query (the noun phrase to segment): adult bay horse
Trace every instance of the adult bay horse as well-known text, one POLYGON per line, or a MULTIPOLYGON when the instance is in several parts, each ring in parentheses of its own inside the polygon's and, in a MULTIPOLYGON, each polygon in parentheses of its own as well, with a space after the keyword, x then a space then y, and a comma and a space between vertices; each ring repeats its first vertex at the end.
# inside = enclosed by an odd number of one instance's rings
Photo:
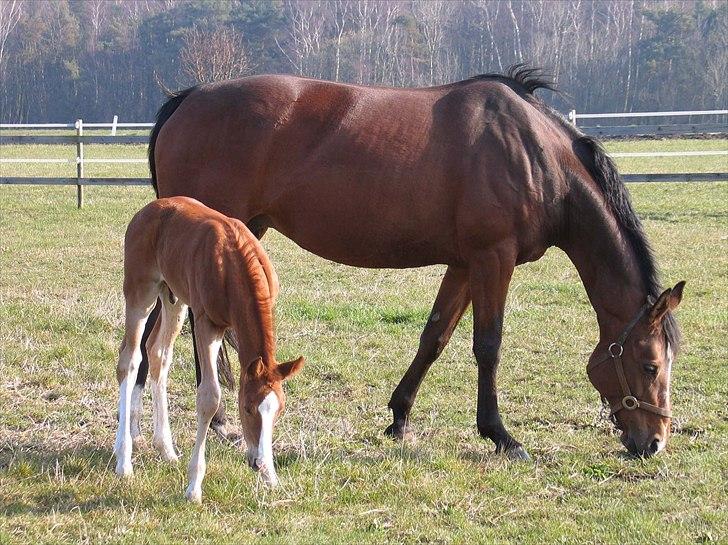
POLYGON ((649 456, 664 448, 670 432, 670 374, 680 332, 670 312, 681 302, 683 282, 661 293, 654 258, 616 167, 596 141, 580 133, 534 94, 535 89, 553 87, 534 69, 516 65, 504 75, 484 75, 448 85, 412 89, 367 87, 279 75, 264 75, 194 87, 171 96, 161 108, 150 139, 149 156, 153 185, 159 196, 187 195, 245 223, 259 237, 271 226, 318 256, 352 266, 401 268, 443 264, 448 267, 420 341, 416 356, 390 398, 394 421, 386 432, 399 439, 409 435, 409 414, 423 378, 448 341, 463 312, 472 300, 474 317, 473 350, 478 366, 477 429, 496 444, 496 450, 515 458, 528 458, 526 451, 505 428, 499 412, 496 386, 506 295, 514 266, 539 259, 551 245, 563 249, 576 267, 598 318, 600 339, 590 358, 589 378, 611 409, 628 451, 649 456))

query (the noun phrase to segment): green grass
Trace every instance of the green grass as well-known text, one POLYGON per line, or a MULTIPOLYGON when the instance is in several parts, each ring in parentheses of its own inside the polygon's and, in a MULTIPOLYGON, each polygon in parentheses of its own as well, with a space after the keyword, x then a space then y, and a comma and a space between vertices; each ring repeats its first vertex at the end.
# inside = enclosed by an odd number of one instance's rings
MULTIPOLYGON (((728 540, 728 518, 724 506, 728 491, 728 348, 728 183, 631 185, 629 191, 654 245, 666 282, 689 281, 679 315, 686 341, 674 369, 673 400, 678 429, 665 453, 645 461, 627 458, 608 424, 599 418, 599 401, 585 374, 586 359, 597 338, 596 321, 574 268, 560 251, 550 250, 542 260, 517 269, 509 295, 499 381, 502 411, 508 428, 532 453, 534 464, 511 463, 492 453, 492 444, 479 438, 475 429, 476 368, 470 351, 472 319, 468 312, 423 385, 412 415, 418 438, 416 445, 398 445, 381 434, 390 421, 388 397, 410 362, 443 272, 442 266, 400 271, 355 269, 327 262, 302 250, 274 231, 263 241, 280 276, 281 294, 276 312, 280 360, 303 354, 308 360, 303 373, 288 384, 288 411, 275 430, 275 451, 282 487, 269 492, 245 465, 242 453, 211 438, 202 506, 187 505, 183 498, 186 464, 194 439, 194 375, 189 334, 179 337, 170 382, 172 429, 184 460, 174 467, 162 463, 150 445, 134 455, 135 477, 126 483, 115 478, 111 450, 116 422, 115 360, 122 326, 122 238, 127 221, 153 196, 149 188, 89 188, 86 208, 75 210, 74 188, 21 186, 0 188, 0 543, 153 542, 340 543, 429 542, 702 543, 728 540)), ((127 165, 116 165, 102 175, 145 175, 127 165)), ((224 393, 228 409, 234 415, 233 393, 224 393)), ((150 435, 148 398, 144 433, 150 435)), ((2 155, 28 152, 2 147, 2 155)), ((100 155, 128 152, 116 146, 100 155)))

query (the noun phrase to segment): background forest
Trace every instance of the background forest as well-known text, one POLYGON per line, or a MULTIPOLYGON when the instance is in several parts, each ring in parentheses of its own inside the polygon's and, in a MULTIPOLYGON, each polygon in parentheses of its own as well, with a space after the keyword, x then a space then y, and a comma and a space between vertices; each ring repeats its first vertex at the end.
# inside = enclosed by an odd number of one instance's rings
POLYGON ((500 71, 515 62, 526 61, 550 71, 567 95, 546 97, 558 108, 593 112, 725 108, 728 103, 728 2, 719 0, 599 1, 577 0, 420 0, 390 1, 362 0, 135 0, 1 0, 0 5, 0 121, 5 122, 68 122, 80 116, 89 121, 107 121, 117 113, 122 121, 150 121, 163 98, 161 86, 176 89, 198 83, 256 73, 289 73, 341 81, 401 86, 430 85, 459 80, 480 73, 500 71))

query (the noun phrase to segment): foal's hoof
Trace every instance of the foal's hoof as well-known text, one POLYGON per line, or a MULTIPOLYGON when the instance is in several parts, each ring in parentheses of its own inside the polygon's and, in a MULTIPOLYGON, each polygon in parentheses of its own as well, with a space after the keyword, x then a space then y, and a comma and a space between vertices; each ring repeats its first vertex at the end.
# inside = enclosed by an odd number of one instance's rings
POLYGON ((185 498, 192 503, 201 504, 202 500, 202 494, 201 489, 188 488, 185 493, 185 498))
POLYGON ((145 439, 142 435, 132 436, 132 440, 133 448, 136 450, 141 450, 145 448, 146 446, 146 441, 145 439))
POLYGON ((179 459, 179 455, 176 450, 171 440, 165 440, 161 438, 153 438, 152 442, 154 449, 158 452, 160 456, 165 462, 176 463, 179 459))
POLYGON ((125 478, 129 478, 133 476, 133 468, 131 464, 118 463, 116 466, 115 473, 120 477, 125 478))
POLYGON ((385 429, 385 435, 397 440, 412 444, 416 443, 416 438, 415 434, 413 430, 410 426, 404 425, 406 426, 398 425, 393 423, 385 429))
POLYGON ((242 435, 238 429, 228 423, 222 423, 212 422, 210 427, 221 441, 229 443, 234 446, 238 446, 242 443, 243 439, 242 435))
POLYGON ((531 458, 523 446, 519 445, 508 449, 504 452, 509 460, 518 461, 531 461, 531 458))

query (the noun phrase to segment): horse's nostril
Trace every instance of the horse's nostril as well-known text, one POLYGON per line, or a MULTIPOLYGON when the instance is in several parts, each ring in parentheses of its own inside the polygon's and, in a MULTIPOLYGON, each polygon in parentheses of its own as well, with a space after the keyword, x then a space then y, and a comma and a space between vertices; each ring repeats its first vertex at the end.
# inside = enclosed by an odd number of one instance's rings
POLYGON ((656 454, 658 451, 660 446, 660 442, 659 439, 654 439, 650 444, 648 450, 649 454, 652 455, 656 454))

